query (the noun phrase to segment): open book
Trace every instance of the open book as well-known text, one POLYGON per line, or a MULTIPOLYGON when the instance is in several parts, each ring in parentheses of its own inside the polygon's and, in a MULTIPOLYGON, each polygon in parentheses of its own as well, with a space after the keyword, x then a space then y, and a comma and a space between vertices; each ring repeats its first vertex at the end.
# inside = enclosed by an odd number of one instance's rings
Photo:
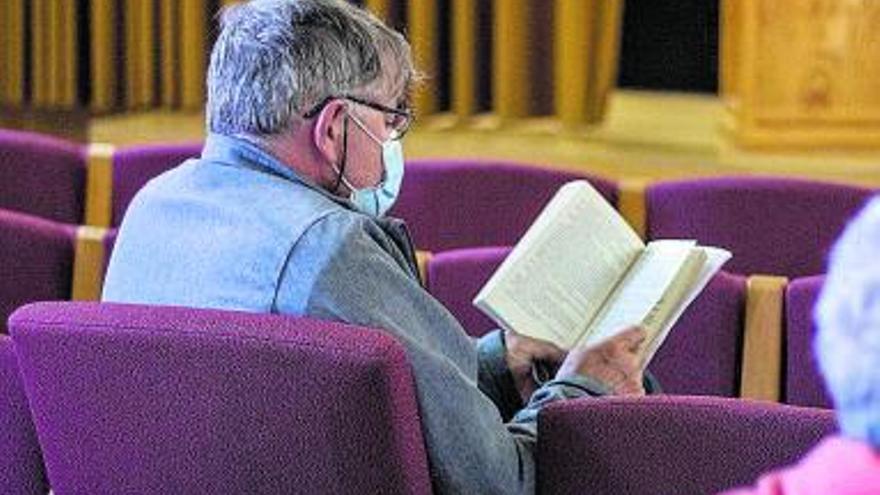
POLYGON ((647 365, 675 322, 732 254, 723 249, 699 246, 692 240, 657 240, 646 245, 606 200, 585 181, 574 181, 562 187, 475 298, 474 304, 502 327, 524 335, 551 342, 566 350, 580 344, 593 345, 632 325, 640 325, 646 329, 647 338, 642 347, 642 362, 647 365))

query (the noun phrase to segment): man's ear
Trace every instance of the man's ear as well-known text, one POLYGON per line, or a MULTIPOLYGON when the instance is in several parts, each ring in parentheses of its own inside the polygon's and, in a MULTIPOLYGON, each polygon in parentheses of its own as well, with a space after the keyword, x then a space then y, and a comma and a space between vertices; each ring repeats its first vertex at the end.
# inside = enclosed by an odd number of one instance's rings
POLYGON ((336 164, 340 161, 343 151, 343 122, 346 117, 345 110, 346 106, 344 102, 340 100, 331 100, 324 107, 318 115, 312 133, 312 139, 318 153, 326 160, 331 163, 336 164))

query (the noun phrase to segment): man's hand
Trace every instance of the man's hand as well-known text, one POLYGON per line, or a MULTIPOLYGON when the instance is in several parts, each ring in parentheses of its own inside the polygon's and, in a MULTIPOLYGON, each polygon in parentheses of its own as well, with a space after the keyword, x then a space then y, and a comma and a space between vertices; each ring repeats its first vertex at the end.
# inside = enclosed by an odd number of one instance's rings
POLYGON ((506 351, 505 357, 508 368, 513 376, 514 383, 524 403, 527 403, 532 394, 538 387, 533 378, 532 370, 535 362, 540 361, 556 364, 562 361, 565 356, 565 351, 550 343, 521 335, 511 331, 504 331, 506 351))
POLYGON ((644 395, 642 364, 639 355, 639 350, 646 337, 644 330, 638 327, 632 327, 592 347, 578 347, 571 350, 557 373, 557 379, 574 374, 584 375, 602 383, 615 395, 644 395))

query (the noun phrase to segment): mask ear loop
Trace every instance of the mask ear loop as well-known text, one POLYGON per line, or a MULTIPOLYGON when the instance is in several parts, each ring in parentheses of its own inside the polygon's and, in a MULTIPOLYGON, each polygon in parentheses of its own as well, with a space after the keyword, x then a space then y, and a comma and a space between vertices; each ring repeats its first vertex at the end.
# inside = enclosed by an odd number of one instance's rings
POLYGON ((347 152, 348 122, 349 120, 346 112, 343 123, 343 145, 341 165, 339 169, 338 175, 335 183, 333 189, 334 192, 337 192, 344 178, 345 167, 347 160, 347 152))

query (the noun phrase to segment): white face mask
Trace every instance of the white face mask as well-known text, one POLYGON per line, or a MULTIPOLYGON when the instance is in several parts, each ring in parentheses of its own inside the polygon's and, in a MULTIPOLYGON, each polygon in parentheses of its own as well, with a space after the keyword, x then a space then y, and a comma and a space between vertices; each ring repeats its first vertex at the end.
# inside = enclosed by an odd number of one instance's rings
POLYGON ((382 141, 369 131, 363 123, 353 115, 349 114, 350 118, 375 142, 382 148, 383 176, 378 185, 358 189, 352 185, 334 164, 334 170, 340 175, 339 180, 351 191, 349 198, 359 211, 377 217, 385 215, 395 202, 398 197, 404 174, 404 157, 400 141, 393 139, 382 141))

